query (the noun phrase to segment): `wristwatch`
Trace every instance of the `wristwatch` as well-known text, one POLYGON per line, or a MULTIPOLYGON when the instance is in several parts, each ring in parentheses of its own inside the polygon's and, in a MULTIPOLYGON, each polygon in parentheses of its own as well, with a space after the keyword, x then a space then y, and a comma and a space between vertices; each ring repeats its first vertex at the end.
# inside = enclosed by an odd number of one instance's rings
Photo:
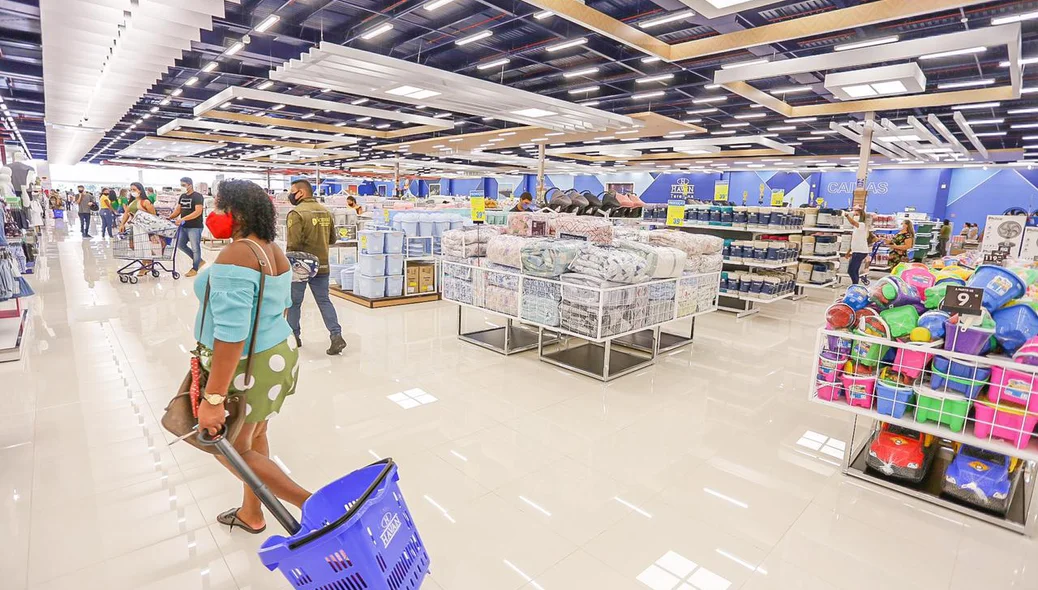
POLYGON ((207 393, 202 396, 208 404, 215 406, 223 404, 227 397, 227 394, 207 393))

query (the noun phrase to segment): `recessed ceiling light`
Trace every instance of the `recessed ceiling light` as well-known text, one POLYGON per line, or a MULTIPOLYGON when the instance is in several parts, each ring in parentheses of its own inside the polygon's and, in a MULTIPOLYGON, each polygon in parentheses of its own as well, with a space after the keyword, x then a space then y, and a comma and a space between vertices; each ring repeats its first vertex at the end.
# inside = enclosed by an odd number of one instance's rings
POLYGON ((588 42, 587 38, 578 38, 575 39, 552 45, 545 47, 546 51, 552 52, 561 50, 586 44, 588 42))
POLYGON ((501 58, 493 61, 482 64, 476 66, 477 70, 484 70, 501 66, 508 64, 511 61, 507 58, 501 58))
POLYGON ((265 32, 268 30, 280 21, 280 17, 276 15, 270 15, 259 25, 254 29, 258 32, 265 32))
POLYGON ((265 90, 273 86, 274 82, 269 80, 260 84, 257 88, 259 90, 265 90))
POLYGON ((387 22, 369 30, 361 35, 360 38, 364 40, 369 40, 377 37, 393 29, 393 25, 387 22))
POLYGON ((455 41, 455 44, 459 46, 463 46, 474 42, 480 40, 487 38, 493 35, 493 30, 485 30, 465 37, 455 41))
POLYGON ((987 47, 979 46, 981 47, 974 47, 922 55, 917 59, 924 60, 930 60, 948 57, 981 53, 986 51, 987 47))
POLYGON ((411 86, 403 85, 386 91, 387 94, 398 96, 404 96, 415 99, 423 99, 438 95, 442 93, 434 91, 411 86))
POLYGON ((766 64, 770 61, 766 58, 758 59, 740 62, 725 64, 721 65, 721 69, 727 70, 732 69, 754 65, 766 64))
POLYGON ((591 85, 573 89, 568 91, 569 94, 577 94, 595 92, 600 89, 600 85, 591 85))
POLYGON ((995 83, 995 79, 983 79, 979 80, 947 83, 938 84, 937 88, 940 90, 947 89, 965 88, 991 85, 995 83))
POLYGON ((672 79, 675 75, 671 73, 667 73, 669 74, 664 74, 646 77, 635 80, 636 83, 641 84, 663 81, 672 79))
POLYGON ((553 11, 543 10, 533 14, 533 17, 538 20, 542 20, 554 15, 553 11))
POLYGON ((433 0, 433 1, 427 3, 422 7, 427 11, 433 11, 454 1, 455 0, 433 0))
POLYGON ((599 72, 599 67, 589 67, 569 72, 564 72, 563 77, 567 78, 571 78, 581 76, 585 76, 599 72))
POLYGON ((885 44, 892 43, 899 41, 899 35, 894 35, 885 37, 868 40, 835 46, 833 51, 843 51, 869 47, 885 44))
POLYGON ((674 13, 655 18, 650 19, 637 23, 639 28, 646 29, 688 18, 694 16, 695 12, 691 10, 683 10, 674 13))

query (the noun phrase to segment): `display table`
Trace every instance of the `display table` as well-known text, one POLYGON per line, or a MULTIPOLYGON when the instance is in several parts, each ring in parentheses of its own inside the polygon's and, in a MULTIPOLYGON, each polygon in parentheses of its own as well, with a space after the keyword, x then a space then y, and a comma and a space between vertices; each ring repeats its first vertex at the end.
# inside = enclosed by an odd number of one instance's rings
POLYGON ((506 355, 537 348, 541 360, 605 382, 653 364, 663 345, 672 348, 691 342, 691 337, 668 334, 666 345, 661 340, 661 326, 716 311, 720 273, 687 274, 682 277, 608 288, 594 287, 494 268, 488 269, 477 264, 442 260, 442 299, 459 304, 459 339, 506 355), (464 308, 477 309, 503 318, 503 325, 466 332, 463 321, 464 308))
POLYGON ((984 357, 953 352, 931 344, 903 343, 832 330, 820 330, 816 346, 816 369, 809 396, 810 401, 852 415, 850 436, 845 447, 842 468, 845 474, 1020 533, 1033 534, 1028 525, 1034 503, 1038 438, 1033 435, 1038 404, 1033 402, 1026 408, 1014 401, 1038 394, 1038 366, 1018 364, 1004 357, 984 357), (948 471, 958 453, 980 455, 986 459, 957 462, 986 475, 986 481, 968 482, 956 470, 948 471), (909 366, 909 374, 918 375, 910 385, 877 379, 884 368, 909 366), (898 434, 918 433, 919 439, 910 434, 892 439, 903 448, 886 458, 883 430, 896 428, 898 434), (992 492, 987 486, 1000 478, 1005 490, 992 492), (950 379, 946 370, 961 374, 966 367, 969 377, 950 379), (848 361, 858 362, 856 373, 846 373, 848 361), (1000 458, 987 463, 985 452, 1000 458), (937 362, 949 369, 932 369, 937 362), (910 470, 914 477, 905 477, 905 470, 910 470))

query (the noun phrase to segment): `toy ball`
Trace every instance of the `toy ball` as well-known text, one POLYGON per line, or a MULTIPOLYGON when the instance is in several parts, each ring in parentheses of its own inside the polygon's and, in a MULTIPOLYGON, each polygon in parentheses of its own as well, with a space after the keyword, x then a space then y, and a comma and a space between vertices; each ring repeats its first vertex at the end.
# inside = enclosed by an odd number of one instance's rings
POLYGON ((828 325, 834 330, 847 330, 855 325, 856 317, 855 310, 845 303, 835 303, 828 308, 825 313, 825 317, 828 325))
POLYGON ((869 302, 869 292, 864 286, 858 285, 852 285, 847 290, 843 297, 842 302, 849 306, 856 311, 865 308, 869 302))
POLYGON ((930 331, 926 328, 917 326, 916 328, 912 329, 909 335, 909 339, 913 342, 931 342, 931 335, 930 331))
POLYGON ((937 310, 933 310, 920 315, 919 319, 917 323, 918 329, 926 330, 930 337, 927 341, 945 338, 945 324, 949 319, 950 315, 946 312, 937 310))

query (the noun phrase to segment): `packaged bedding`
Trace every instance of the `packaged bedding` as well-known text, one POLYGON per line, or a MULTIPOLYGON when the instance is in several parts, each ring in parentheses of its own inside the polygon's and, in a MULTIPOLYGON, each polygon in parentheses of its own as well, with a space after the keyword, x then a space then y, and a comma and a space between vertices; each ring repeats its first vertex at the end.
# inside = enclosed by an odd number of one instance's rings
POLYGON ((718 237, 691 233, 675 230, 657 230, 649 232, 649 243, 653 245, 674 247, 684 251, 690 257, 699 254, 720 254, 723 248, 724 240, 718 237))
POLYGON ((486 255, 487 242, 493 237, 499 235, 501 229, 496 226, 476 225, 463 228, 444 231, 441 237, 441 252, 444 256, 463 257, 480 257, 486 255))
POLYGON ((560 303, 557 299, 534 296, 529 296, 524 293, 522 300, 520 317, 525 320, 543 325, 555 327, 560 325, 561 318, 560 303))
POLYGON ((473 275, 478 274, 478 269, 469 268, 472 266, 481 266, 483 258, 473 257, 469 258, 453 257, 444 257, 443 272, 444 277, 454 277, 466 281, 473 281, 473 275))
POLYGON ((648 296, 650 285, 629 285, 607 281, 594 276, 572 273, 562 274, 562 298, 569 302, 596 307, 600 305, 608 307, 635 305, 646 300, 648 296))
POLYGON ((657 246, 632 240, 615 240, 614 244, 620 248, 629 251, 645 258, 647 265, 647 271, 651 279, 674 278, 679 277, 685 269, 688 256, 684 251, 676 248, 664 246, 657 246))
POLYGON ((648 305, 644 303, 637 305, 601 308, 601 314, 598 306, 588 306, 565 301, 560 305, 561 319, 561 327, 572 332, 592 338, 603 338, 618 334, 629 332, 645 325, 648 313, 648 305), (598 332, 601 324, 601 333, 598 332))
POLYGON ((547 237, 551 235, 554 220, 558 215, 554 212, 509 212, 507 219, 507 233, 512 235, 528 237, 547 237))
POLYGON ((518 292, 520 278, 518 274, 518 269, 495 264, 489 264, 483 274, 484 275, 487 286, 494 286, 518 292))
POLYGON ((644 256, 631 250, 619 248, 588 245, 578 253, 569 266, 570 272, 593 276, 604 280, 618 283, 629 284, 644 282, 650 278, 649 263, 644 256))
POLYGON ((684 269, 689 272, 699 274, 704 273, 719 272, 722 268, 724 260, 722 254, 705 254, 690 256, 687 259, 684 269))
POLYGON ((484 306, 486 309, 510 316, 518 316, 519 299, 517 290, 507 289, 488 284, 485 288, 484 295, 484 306))
POLYGON ((554 220, 555 235, 560 238, 565 238, 569 236, 584 238, 590 242, 600 244, 609 244, 613 238, 613 225, 608 219, 597 217, 569 215, 558 215, 554 220))
POLYGON ((548 278, 555 278, 566 272, 569 266, 581 251, 588 247, 587 243, 582 241, 570 240, 525 239, 521 249, 521 267, 524 274, 548 278))
POLYGON ((524 277, 522 284, 522 289, 523 297, 540 297, 551 300, 558 301, 562 299, 562 287, 558 282, 538 279, 528 277, 524 277))
POLYGON ((496 235, 487 242, 486 249, 486 254, 488 261, 495 264, 516 269, 522 267, 521 251, 524 245, 531 241, 531 239, 513 235, 496 235))

